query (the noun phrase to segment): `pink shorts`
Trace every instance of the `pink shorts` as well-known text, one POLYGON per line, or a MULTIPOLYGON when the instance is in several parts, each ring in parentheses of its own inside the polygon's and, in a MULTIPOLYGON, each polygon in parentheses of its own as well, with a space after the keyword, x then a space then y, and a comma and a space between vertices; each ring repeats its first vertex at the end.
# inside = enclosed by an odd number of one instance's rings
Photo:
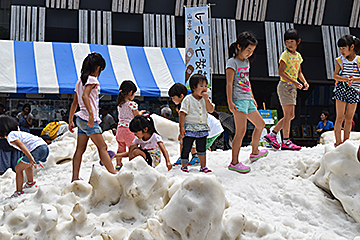
POLYGON ((130 131, 128 127, 125 127, 121 126, 117 128, 116 139, 118 143, 118 152, 126 152, 126 147, 129 147, 132 143, 135 138, 135 135, 130 131))

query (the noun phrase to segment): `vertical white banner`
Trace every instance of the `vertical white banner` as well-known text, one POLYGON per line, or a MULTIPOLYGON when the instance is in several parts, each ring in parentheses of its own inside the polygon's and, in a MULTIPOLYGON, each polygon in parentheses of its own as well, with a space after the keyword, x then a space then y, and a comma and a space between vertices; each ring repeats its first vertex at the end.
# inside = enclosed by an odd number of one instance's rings
POLYGON ((190 89, 189 85, 189 81, 190 77, 194 74, 202 74, 207 78, 209 85, 211 81, 210 62, 210 41, 209 12, 209 6, 203 6, 201 7, 185 7, 185 37, 186 35, 185 44, 186 49, 185 60, 186 69, 185 76, 185 86, 190 89))

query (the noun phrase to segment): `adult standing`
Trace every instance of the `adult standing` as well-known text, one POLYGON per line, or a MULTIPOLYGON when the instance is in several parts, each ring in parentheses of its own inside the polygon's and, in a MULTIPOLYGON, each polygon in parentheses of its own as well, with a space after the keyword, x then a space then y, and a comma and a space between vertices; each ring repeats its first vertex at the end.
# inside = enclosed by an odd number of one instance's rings
POLYGON ((21 112, 16 117, 20 127, 20 130, 26 132, 30 133, 30 131, 29 127, 31 127, 33 119, 33 115, 29 112, 31 112, 31 108, 30 104, 24 104, 21 112))

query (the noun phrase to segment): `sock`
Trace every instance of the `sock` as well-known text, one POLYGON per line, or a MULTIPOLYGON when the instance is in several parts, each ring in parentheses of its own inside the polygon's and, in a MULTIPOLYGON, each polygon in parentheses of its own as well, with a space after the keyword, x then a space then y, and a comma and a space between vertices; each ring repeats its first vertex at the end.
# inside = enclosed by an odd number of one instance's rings
POLYGON ((276 136, 278 134, 274 131, 273 131, 269 134, 272 136, 276 136))
POLYGON ((289 138, 284 138, 283 140, 283 144, 286 144, 288 142, 289 138))

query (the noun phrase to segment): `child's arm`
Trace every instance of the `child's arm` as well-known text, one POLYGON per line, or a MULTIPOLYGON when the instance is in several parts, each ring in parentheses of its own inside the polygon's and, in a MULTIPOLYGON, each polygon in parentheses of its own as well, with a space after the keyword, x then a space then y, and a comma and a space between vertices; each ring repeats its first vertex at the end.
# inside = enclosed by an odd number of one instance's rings
MULTIPOLYGON (((29 164, 31 165, 32 166, 30 167, 35 166, 36 169, 36 163, 33 157, 27 147, 19 140, 15 140, 10 143, 16 146, 27 156, 29 160, 29 164)), ((40 164, 42 163, 39 163, 40 167, 44 167, 40 164)))
POLYGON ((168 153, 163 143, 164 142, 158 142, 158 145, 161 151, 164 156, 166 161, 166 165, 168 169, 169 172, 172 169, 172 165, 170 161, 168 153))
POLYGON ((296 81, 292 79, 285 73, 285 69, 286 65, 284 61, 282 60, 281 59, 279 66, 279 71, 278 69, 279 75, 280 77, 285 80, 292 83, 293 84, 297 87, 297 88, 302 89, 303 85, 297 81, 296 81))
POLYGON ((90 84, 86 85, 83 93, 82 98, 84 104, 89 115, 88 124, 86 124, 90 127, 93 127, 94 125, 94 118, 92 110, 90 103, 89 97, 91 90, 97 85, 93 84, 90 84))
POLYGON ((339 64, 336 60, 336 64, 334 74, 334 79, 337 81, 348 82, 349 80, 349 78, 347 77, 343 77, 339 75, 340 69, 341 69, 339 64))
POLYGON ((185 120, 186 113, 182 111, 180 111, 179 118, 179 129, 181 138, 184 138, 185 134, 184 124, 185 120))
POLYGON ((230 68, 227 68, 226 71, 226 90, 228 106, 230 111, 234 113, 236 111, 238 111, 235 105, 232 100, 233 86, 233 81, 235 73, 234 69, 230 68))
POLYGON ((73 121, 75 111, 76 111, 78 104, 78 98, 76 93, 75 92, 74 97, 70 110, 69 115, 69 131, 73 133, 74 132, 73 130, 75 127, 75 125, 73 121))
POLYGON ((205 101, 206 107, 207 112, 212 113, 214 110, 214 106, 211 102, 207 93, 205 91, 202 95, 202 97, 203 97, 205 101))
POLYGON ((134 116, 141 115, 147 111, 145 110, 140 110, 140 112, 137 108, 136 110, 132 110, 132 111, 134 115, 134 116))
POLYGON ((308 90, 309 86, 309 85, 306 80, 302 72, 301 67, 299 69, 298 78, 299 78, 302 83, 303 81, 304 89, 302 90, 308 90))

